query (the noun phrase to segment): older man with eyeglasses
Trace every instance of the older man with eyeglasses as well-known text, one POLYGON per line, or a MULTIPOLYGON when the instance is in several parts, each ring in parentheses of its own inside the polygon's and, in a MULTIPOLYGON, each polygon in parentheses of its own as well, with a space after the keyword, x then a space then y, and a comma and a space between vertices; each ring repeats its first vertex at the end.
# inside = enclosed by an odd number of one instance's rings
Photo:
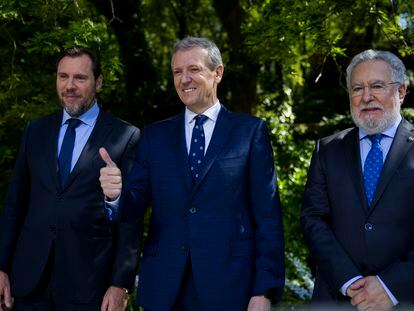
POLYGON ((396 304, 404 308, 414 303, 414 146, 414 127, 400 115, 400 108, 407 93, 408 81, 404 64, 396 55, 385 51, 366 50, 355 56, 346 70, 351 114, 356 127, 342 131, 318 141, 312 159, 303 199, 301 219, 305 238, 317 265, 317 272, 313 297, 313 304, 318 306, 344 304, 359 310, 392 310, 396 304))

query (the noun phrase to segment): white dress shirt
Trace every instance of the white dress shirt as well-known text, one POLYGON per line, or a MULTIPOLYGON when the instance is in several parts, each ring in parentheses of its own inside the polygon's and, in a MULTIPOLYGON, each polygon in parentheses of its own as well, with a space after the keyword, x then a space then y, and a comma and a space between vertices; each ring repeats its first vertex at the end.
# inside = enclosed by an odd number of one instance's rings
MULTIPOLYGON (((206 153, 210 142, 221 107, 221 106, 218 100, 214 105, 201 114, 208 117, 204 123, 203 127, 204 131, 205 139, 205 147, 204 152, 206 153)), ((189 153, 190 149, 192 132, 195 124, 195 118, 197 114, 191 111, 186 107, 185 112, 185 136, 186 140, 187 152, 189 153)))

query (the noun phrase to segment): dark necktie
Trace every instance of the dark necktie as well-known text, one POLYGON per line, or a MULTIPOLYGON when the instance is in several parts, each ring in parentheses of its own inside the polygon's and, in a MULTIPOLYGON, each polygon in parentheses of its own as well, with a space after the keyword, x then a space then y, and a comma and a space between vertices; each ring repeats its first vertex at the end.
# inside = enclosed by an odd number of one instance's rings
POLYGON ((62 144, 59 156, 59 167, 60 183, 61 187, 65 185, 71 170, 71 163, 76 134, 76 128, 83 122, 80 120, 71 118, 66 121, 68 125, 62 144))
POLYGON ((202 164, 204 157, 205 149, 204 151, 205 145, 205 139, 203 127, 204 122, 206 121, 208 117, 203 115, 197 115, 195 118, 195 123, 192 134, 191 141, 189 156, 189 160, 193 181, 195 182, 199 176, 200 172, 201 172, 202 164))
POLYGON ((381 148, 380 142, 383 136, 382 134, 368 136, 372 143, 371 148, 366 158, 364 165, 364 183, 365 191, 368 203, 370 207, 375 191, 381 172, 383 165, 383 152, 381 148))

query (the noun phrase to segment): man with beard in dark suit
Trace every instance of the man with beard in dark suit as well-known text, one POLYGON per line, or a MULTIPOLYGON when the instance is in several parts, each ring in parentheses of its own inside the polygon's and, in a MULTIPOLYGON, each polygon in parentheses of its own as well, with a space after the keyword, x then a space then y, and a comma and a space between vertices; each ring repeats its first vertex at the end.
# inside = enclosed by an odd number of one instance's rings
POLYGON ((127 292, 133 287, 137 255, 137 241, 138 229, 136 223, 116 225, 108 221, 103 209, 104 201, 98 178, 100 169, 106 164, 101 160, 98 150, 104 146, 125 175, 131 166, 133 150, 139 138, 139 130, 131 125, 105 113, 100 109, 94 96, 102 83, 102 78, 99 58, 91 49, 74 47, 65 51, 57 60, 56 89, 63 109, 58 113, 30 122, 25 130, 0 223, 0 294, 3 303, 0 309, 11 307, 13 295, 15 299, 14 310, 105 310, 124 310, 128 297, 127 292))

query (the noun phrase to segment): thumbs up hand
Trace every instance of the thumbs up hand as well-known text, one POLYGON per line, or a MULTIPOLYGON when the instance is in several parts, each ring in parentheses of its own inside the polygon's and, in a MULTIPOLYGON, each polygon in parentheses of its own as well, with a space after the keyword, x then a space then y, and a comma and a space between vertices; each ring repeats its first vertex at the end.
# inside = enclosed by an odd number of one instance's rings
POLYGON ((100 178, 99 178, 104 195, 110 200, 114 200, 118 198, 121 192, 122 188, 122 177, 121 172, 115 163, 113 162, 105 148, 100 148, 99 151, 101 158, 106 163, 105 167, 101 168, 100 173, 100 178))

